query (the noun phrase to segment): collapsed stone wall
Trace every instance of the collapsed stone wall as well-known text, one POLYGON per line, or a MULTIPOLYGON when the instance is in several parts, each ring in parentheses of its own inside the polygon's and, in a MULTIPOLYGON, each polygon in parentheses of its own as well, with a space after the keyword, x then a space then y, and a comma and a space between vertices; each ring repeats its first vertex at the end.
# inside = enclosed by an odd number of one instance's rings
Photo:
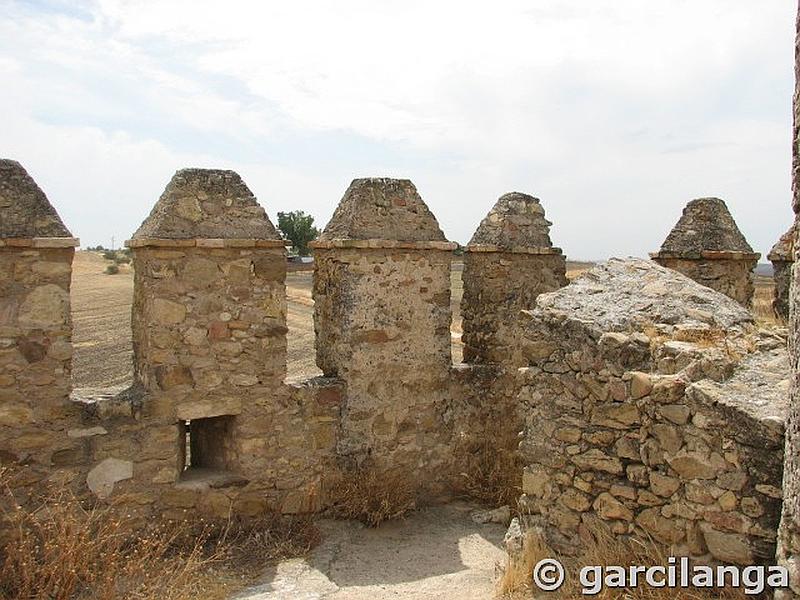
POLYGON ((529 366, 523 370, 519 401, 525 406, 526 428, 520 451, 525 463, 521 506, 530 513, 530 521, 543 527, 552 545, 565 553, 576 553, 581 539, 600 527, 617 534, 652 538, 673 548, 673 552, 699 559, 747 564, 772 560, 781 494, 783 424, 786 408, 786 356, 782 337, 755 329, 751 315, 735 302, 677 273, 643 260, 610 260, 559 291, 540 296, 526 329, 529 366))

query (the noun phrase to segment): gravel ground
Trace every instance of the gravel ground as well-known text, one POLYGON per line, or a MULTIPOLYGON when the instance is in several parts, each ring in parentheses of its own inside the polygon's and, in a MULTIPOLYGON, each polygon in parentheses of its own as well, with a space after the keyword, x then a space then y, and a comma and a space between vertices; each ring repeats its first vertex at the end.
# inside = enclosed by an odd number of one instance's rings
POLYGON ((501 548, 506 526, 497 524, 476 525, 469 515, 477 507, 464 503, 454 503, 450 505, 423 509, 402 520, 386 523, 375 529, 369 529, 356 522, 321 521, 322 542, 308 558, 282 561, 263 575, 261 583, 235 596, 235 600, 491 600, 505 554, 501 548))

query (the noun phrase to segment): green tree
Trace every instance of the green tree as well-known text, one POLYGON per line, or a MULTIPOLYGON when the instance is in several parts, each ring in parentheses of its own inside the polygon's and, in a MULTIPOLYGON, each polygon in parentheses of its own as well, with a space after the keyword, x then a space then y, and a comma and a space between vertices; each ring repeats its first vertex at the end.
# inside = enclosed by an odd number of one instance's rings
POLYGON ((287 212, 278 212, 278 226, 285 238, 291 241, 296 252, 301 256, 307 256, 309 253, 308 243, 318 237, 320 232, 313 224, 314 220, 313 216, 307 214, 299 210, 287 212))

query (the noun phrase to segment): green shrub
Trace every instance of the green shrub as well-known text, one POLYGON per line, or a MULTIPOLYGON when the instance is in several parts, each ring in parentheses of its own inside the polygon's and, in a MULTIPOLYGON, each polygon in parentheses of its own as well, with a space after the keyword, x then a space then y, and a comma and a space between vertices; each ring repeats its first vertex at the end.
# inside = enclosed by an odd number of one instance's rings
POLYGON ((117 264, 111 264, 106 267, 105 272, 106 274, 111 275, 118 274, 119 272, 119 268, 117 264))

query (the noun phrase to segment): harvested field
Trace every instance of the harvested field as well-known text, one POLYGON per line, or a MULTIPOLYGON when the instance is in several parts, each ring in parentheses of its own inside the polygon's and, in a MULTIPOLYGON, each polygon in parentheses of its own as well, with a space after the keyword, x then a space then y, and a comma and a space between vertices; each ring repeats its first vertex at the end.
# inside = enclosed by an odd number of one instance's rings
POLYGON ((755 276, 755 292, 753 300, 753 312, 760 323, 771 325, 779 324, 779 321, 774 312, 772 306, 774 290, 774 284, 772 278, 759 275, 755 276))
POLYGON ((131 307, 132 301, 133 279, 132 271, 124 267, 115 275, 106 275, 103 270, 112 263, 106 260, 97 252, 80 251, 75 254, 71 292, 72 304, 74 357, 73 362, 73 387, 90 393, 94 390, 124 389, 132 382, 131 307))
MULTIPOLYGON (((109 263, 97 252, 80 251, 74 257, 72 291, 75 356, 73 366, 73 385, 76 390, 90 394, 98 390, 122 389, 132 382, 132 356, 130 315, 133 286, 132 272, 123 266, 120 274, 108 275, 103 272, 109 263)), ((313 272, 309 270, 293 270, 287 274, 288 379, 295 380, 321 374, 315 363, 313 316, 312 283, 313 272)), ((461 276, 463 263, 454 263, 452 278, 453 286, 453 351, 458 363, 461 359, 461 322, 459 308, 462 293, 461 276)))
MULTIPOLYGON (((81 393, 90 394, 98 390, 119 390, 129 385, 132 379, 132 360, 130 316, 133 282, 132 272, 123 265, 119 274, 107 275, 104 271, 109 262, 96 252, 80 251, 75 254, 72 287, 72 309, 74 329, 73 387, 81 393)), ((321 374, 315 363, 314 343, 312 285, 313 272, 309 270, 293 270, 287 274, 288 378, 294 380, 321 374)), ((451 327, 453 360, 456 364, 462 360, 460 303, 463 291, 461 276, 463 269, 462 261, 454 261, 451 278, 453 322, 451 327)), ((771 308, 773 285, 771 279, 757 276, 754 311, 760 320, 775 323, 771 308)), ((591 267, 592 263, 567 263, 567 277, 572 279, 591 267)))

